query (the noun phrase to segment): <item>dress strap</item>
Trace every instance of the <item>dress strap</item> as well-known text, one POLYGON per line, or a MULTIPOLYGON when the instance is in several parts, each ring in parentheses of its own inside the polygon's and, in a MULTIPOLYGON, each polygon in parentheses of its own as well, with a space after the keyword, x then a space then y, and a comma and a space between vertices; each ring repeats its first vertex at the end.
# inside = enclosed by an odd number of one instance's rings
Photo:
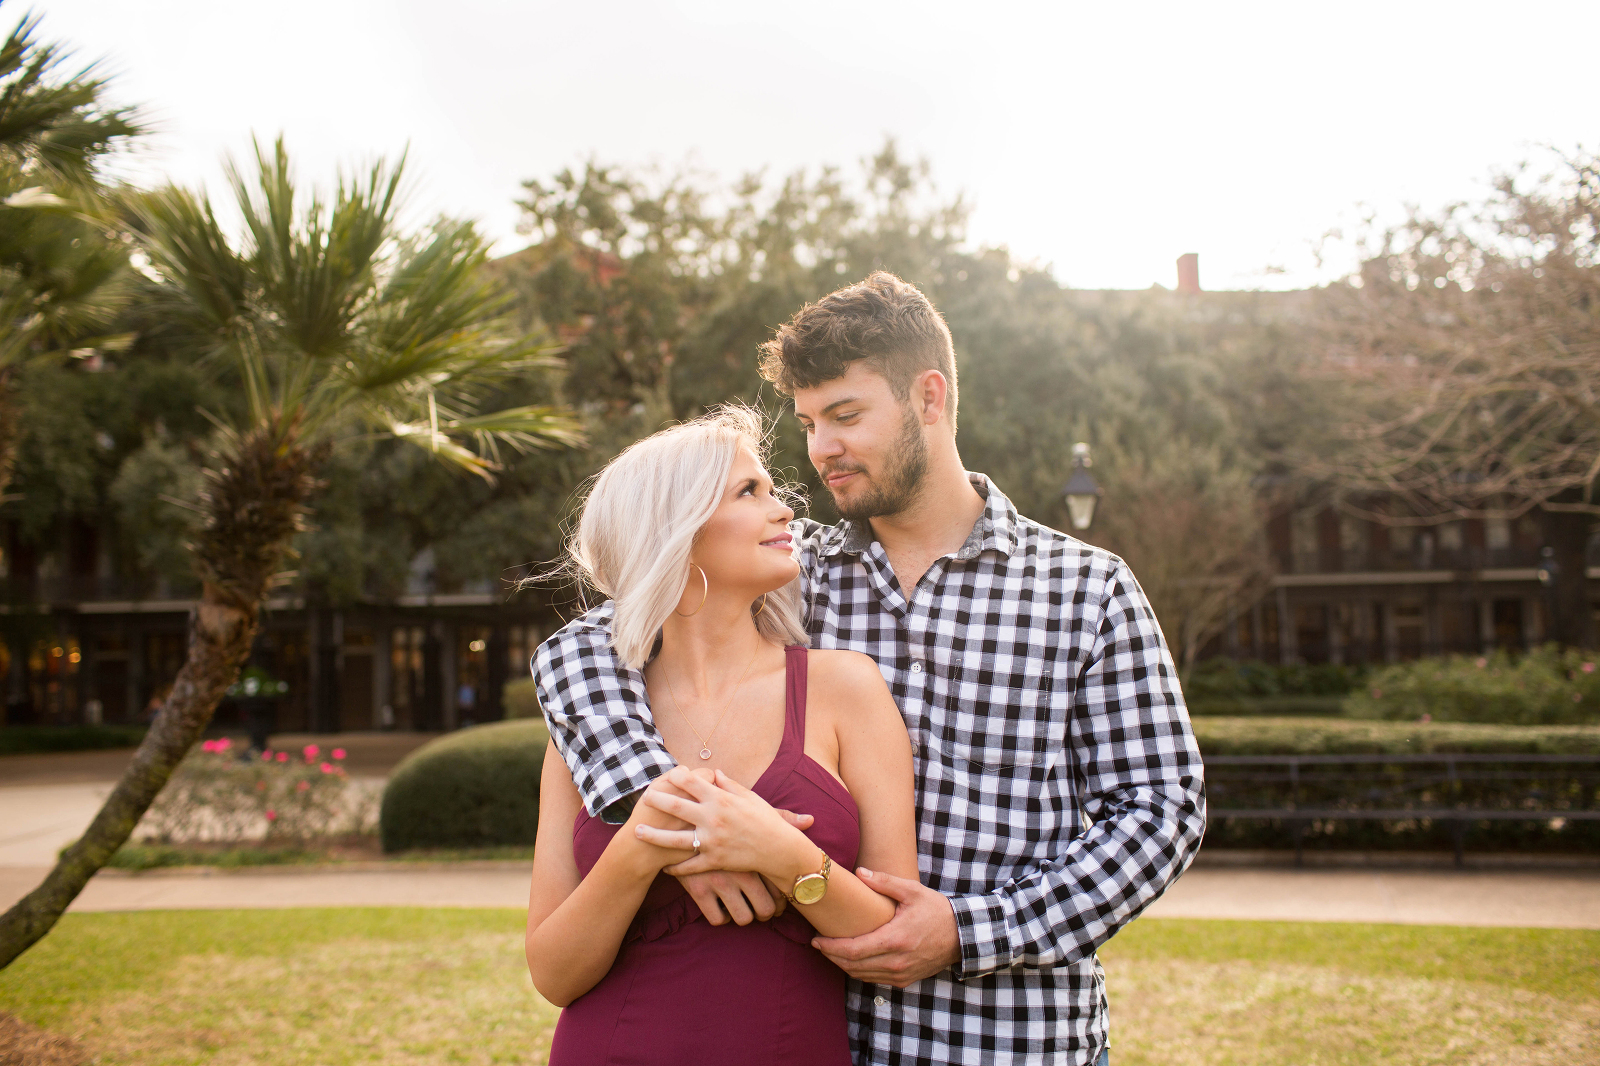
POLYGON ((785 731, 782 746, 786 747, 792 744, 799 750, 803 750, 805 742, 808 664, 808 648, 804 645, 797 644, 786 646, 786 710, 785 731))

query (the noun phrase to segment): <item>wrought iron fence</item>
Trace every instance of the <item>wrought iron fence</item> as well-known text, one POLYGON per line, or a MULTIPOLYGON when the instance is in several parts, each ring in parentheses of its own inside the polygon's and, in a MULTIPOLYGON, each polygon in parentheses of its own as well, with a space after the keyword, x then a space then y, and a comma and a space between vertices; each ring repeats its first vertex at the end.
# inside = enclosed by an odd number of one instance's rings
POLYGON ((1600 755, 1431 754, 1427 755, 1271 755, 1207 757, 1206 762, 1209 823, 1207 841, 1214 846, 1272 847, 1292 843, 1300 865, 1306 847, 1431 850, 1449 846, 1460 866, 1469 843, 1475 850, 1600 851, 1600 755))

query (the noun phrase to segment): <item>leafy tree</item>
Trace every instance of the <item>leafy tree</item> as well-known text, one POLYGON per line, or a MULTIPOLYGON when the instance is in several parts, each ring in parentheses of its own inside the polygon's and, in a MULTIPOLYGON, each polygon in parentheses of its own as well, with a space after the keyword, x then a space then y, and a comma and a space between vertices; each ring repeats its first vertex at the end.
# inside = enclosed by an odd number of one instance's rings
POLYGON ((1538 510, 1554 560, 1554 635, 1565 644, 1594 648, 1597 637, 1588 600, 1585 552, 1600 502, 1595 493, 1600 456, 1600 157, 1581 152, 1564 158, 1549 177, 1529 181, 1526 172, 1499 177, 1493 196, 1434 214, 1413 213, 1402 225, 1365 235, 1360 270, 1320 294, 1315 345, 1324 380, 1346 392, 1352 417, 1341 427, 1336 449, 1299 457, 1303 469, 1340 487, 1345 510, 1390 524, 1429 524, 1459 518, 1513 518, 1538 510))
MULTIPOLYGON (((851 181, 835 169, 792 174, 773 184, 753 175, 725 189, 685 174, 658 180, 599 163, 527 186, 527 228, 536 244, 496 264, 521 293, 523 313, 562 335, 572 353, 563 391, 589 413, 597 445, 585 474, 637 437, 731 397, 785 409, 754 372, 757 346, 801 305, 882 267, 922 286, 947 317, 961 358, 960 441, 969 465, 992 474, 1025 514, 1066 528, 1061 492, 1074 440, 1092 440, 1109 493, 1095 540, 1127 555, 1146 583, 1185 663, 1223 626, 1230 601, 1244 607, 1263 585, 1268 560, 1260 532, 1261 494, 1252 481, 1302 422, 1253 392, 1257 378, 1286 394, 1300 388, 1296 377, 1279 367, 1281 310, 1265 297, 1196 303, 1166 293, 1106 294, 1067 291, 1038 267, 1016 262, 1004 249, 969 249, 964 245, 966 205, 938 195, 925 166, 908 162, 889 141, 851 181)), ((792 420, 779 419, 775 463, 810 487, 813 514, 833 517, 792 420)))
POLYGON ((84 835, 66 850, 43 884, 0 918, 0 966, 8 963, 47 932, 92 875, 122 843, 200 734, 248 655, 263 601, 310 510, 319 478, 336 446, 377 435, 393 438, 461 471, 492 478, 502 447, 510 452, 579 442, 577 423, 553 406, 486 409, 483 402, 496 382, 553 365, 547 352, 506 321, 504 298, 484 277, 486 244, 470 224, 441 221, 424 232, 406 233, 396 223, 401 167, 379 163, 362 179, 341 179, 331 201, 299 195, 281 141, 271 155, 258 151, 255 176, 229 169, 244 236, 232 238, 206 196, 171 187, 135 197, 130 207, 140 248, 161 282, 151 297, 195 357, 226 367, 238 383, 238 402, 221 412, 205 469, 191 554, 201 581, 200 604, 191 618, 187 659, 131 764, 84 835))
POLYGON ((17 450, 23 379, 32 367, 63 362, 73 354, 118 347, 126 340, 106 333, 126 295, 128 249, 112 234, 111 211, 101 180, 100 165, 118 145, 141 132, 130 109, 108 107, 102 100, 106 83, 90 67, 68 75, 61 71, 67 56, 60 46, 36 41, 37 16, 23 18, 0 45, 0 495, 10 483, 17 450))

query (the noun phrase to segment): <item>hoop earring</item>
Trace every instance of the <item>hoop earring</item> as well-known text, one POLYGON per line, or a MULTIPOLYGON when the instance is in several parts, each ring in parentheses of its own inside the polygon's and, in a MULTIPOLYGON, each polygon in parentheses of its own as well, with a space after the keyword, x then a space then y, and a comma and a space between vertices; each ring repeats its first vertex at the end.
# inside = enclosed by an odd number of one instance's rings
POLYGON ((764 612, 768 594, 764 593, 761 599, 761 603, 754 617, 759 619, 760 615, 764 612))
POLYGON ((690 566, 701 573, 703 584, 703 592, 701 604, 696 607, 695 610, 685 614, 674 609, 674 613, 681 617, 691 617, 699 612, 704 606, 708 597, 709 585, 706 575, 703 569, 696 564, 690 563, 690 566))

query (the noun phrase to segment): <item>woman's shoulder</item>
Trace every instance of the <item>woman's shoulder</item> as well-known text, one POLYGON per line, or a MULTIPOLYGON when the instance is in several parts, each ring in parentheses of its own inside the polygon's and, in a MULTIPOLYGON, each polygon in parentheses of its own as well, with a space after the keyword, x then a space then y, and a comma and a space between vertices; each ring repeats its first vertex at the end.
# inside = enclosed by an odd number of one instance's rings
POLYGON ((811 683, 852 685, 875 679, 882 683, 882 676, 876 662, 870 657, 862 653, 843 649, 811 649, 808 653, 808 675, 811 683))

